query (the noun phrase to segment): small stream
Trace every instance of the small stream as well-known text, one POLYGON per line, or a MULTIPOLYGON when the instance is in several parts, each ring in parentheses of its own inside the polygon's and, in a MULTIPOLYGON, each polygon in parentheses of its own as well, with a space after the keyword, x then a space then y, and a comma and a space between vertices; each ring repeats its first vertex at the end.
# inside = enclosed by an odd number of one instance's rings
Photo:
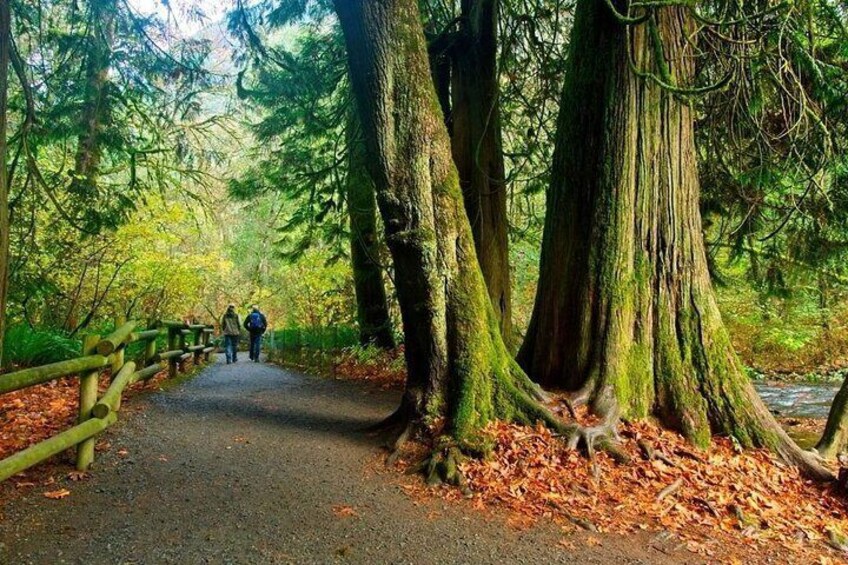
POLYGON ((778 416, 783 417, 812 418, 827 418, 831 403, 840 386, 839 382, 813 383, 790 383, 754 382, 755 388, 769 409, 778 416))
POLYGON ((839 389, 841 383, 836 381, 818 383, 782 382, 763 382, 754 382, 754 387, 770 410, 777 416, 783 418, 784 424, 788 434, 804 449, 812 448, 817 442, 821 433, 821 429, 812 429, 795 419, 813 418, 818 419, 826 419, 833 399, 839 389))

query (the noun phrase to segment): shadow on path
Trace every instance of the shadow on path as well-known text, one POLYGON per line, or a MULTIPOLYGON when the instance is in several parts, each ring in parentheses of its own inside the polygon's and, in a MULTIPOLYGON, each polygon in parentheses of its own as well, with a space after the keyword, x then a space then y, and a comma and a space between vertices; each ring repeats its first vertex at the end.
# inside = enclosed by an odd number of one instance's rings
POLYGON ((573 535, 575 550, 556 545, 563 535, 559 528, 546 522, 524 532, 507 527, 502 518, 436 499, 425 502, 411 500, 403 491, 401 481, 409 480, 388 472, 380 472, 378 440, 361 430, 388 414, 398 402, 399 394, 355 383, 313 378, 265 364, 226 365, 218 362, 191 381, 142 400, 106 437, 113 448, 98 455, 98 465, 88 480, 76 483, 61 480, 59 486, 73 491, 65 500, 46 500, 36 488, 0 507, 0 563, 386 563, 624 563, 675 562, 679 554, 655 550, 656 540, 647 535, 627 538, 601 535, 602 545, 584 543, 584 534, 573 535))

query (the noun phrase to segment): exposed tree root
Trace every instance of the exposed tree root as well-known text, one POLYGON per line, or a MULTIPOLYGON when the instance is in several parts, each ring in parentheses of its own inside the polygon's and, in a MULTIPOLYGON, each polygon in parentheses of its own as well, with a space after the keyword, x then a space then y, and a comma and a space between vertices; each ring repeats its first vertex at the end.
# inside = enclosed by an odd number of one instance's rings
POLYGON ((658 494, 656 498, 657 501, 660 502, 665 498, 676 492, 683 484, 683 478, 679 478, 665 488, 661 490, 658 494))
POLYGON ((638 439, 637 444, 646 461, 659 460, 672 467, 676 467, 676 463, 661 452, 655 450, 648 442, 643 439, 638 439))
POLYGON ((406 442, 413 438, 415 434, 415 428, 408 408, 405 401, 402 401, 401 405, 391 414, 382 420, 372 425, 366 427, 363 431, 370 433, 384 436, 383 445, 390 452, 387 462, 390 465, 395 464, 400 455, 400 451, 406 442))

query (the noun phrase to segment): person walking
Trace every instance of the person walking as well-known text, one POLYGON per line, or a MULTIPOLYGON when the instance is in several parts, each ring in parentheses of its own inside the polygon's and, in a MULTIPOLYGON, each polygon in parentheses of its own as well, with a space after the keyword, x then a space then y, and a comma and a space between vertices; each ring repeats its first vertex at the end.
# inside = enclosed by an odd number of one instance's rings
POLYGON ((235 310, 235 304, 229 304, 225 313, 221 319, 221 328, 224 339, 224 347, 227 365, 228 364, 237 362, 238 345, 241 332, 241 326, 239 317, 235 310))
POLYGON ((245 319, 244 326, 248 331, 250 336, 249 355, 250 359, 255 362, 259 362, 261 346, 262 336, 265 332, 267 328, 267 321, 265 316, 259 309, 258 305, 253 305, 250 312, 245 319))

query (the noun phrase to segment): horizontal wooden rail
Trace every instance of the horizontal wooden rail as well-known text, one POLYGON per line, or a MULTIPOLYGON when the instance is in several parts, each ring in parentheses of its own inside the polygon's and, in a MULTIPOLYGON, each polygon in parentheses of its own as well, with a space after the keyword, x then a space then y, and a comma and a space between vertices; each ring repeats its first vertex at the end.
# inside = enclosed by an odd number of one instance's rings
POLYGON ((0 461, 0 482, 40 462, 100 433, 117 420, 116 413, 110 413, 105 419, 95 418, 90 419, 50 438, 34 445, 0 461))
POLYGON ((140 370, 136 371, 131 379, 131 383, 137 382, 142 380, 146 380, 154 376, 165 369, 158 363, 157 363, 140 370))
POLYGON ((97 345, 97 352, 102 355, 108 355, 114 352, 127 341, 138 323, 134 321, 129 321, 117 328, 110 334, 103 338, 97 345))
POLYGON ((113 332, 101 339, 97 336, 88 336, 83 342, 83 356, 74 359, 27 369, 0 376, 0 394, 10 392, 71 375, 80 375, 80 390, 79 423, 71 428, 0 461, 0 482, 38 463, 75 445, 79 446, 77 454, 77 468, 85 471, 94 459, 93 437, 116 421, 124 390, 133 383, 149 379, 167 368, 172 376, 184 368, 183 362, 193 357, 196 363, 200 363, 202 353, 207 355, 216 349, 208 344, 214 330, 208 325, 169 321, 159 323, 160 327, 136 331, 137 321, 116 322, 113 332), (139 362, 145 367, 137 370, 136 362, 124 362, 125 346, 133 342, 147 342, 139 362), (101 398, 97 400, 97 382, 100 371, 108 367, 112 370, 112 382, 101 398), (168 351, 156 352, 156 341, 159 336, 168 334, 168 351), (193 345, 188 345, 185 338, 193 334, 193 345), (161 366, 162 361, 169 361, 169 367, 161 366))
POLYGON ((147 340, 154 339, 163 334, 163 330, 157 329, 151 329, 140 332, 136 332, 132 333, 130 337, 130 341, 142 341, 147 340))
POLYGON ((154 355, 153 360, 158 361, 169 360, 167 359, 176 358, 182 356, 185 352, 181 349, 176 349, 178 350, 173 350, 161 352, 154 355))
POLYGON ((105 418, 110 412, 119 410, 120 405, 121 395, 124 389, 130 384, 130 380, 135 370, 136 364, 133 362, 126 362, 114 378, 108 389, 92 409, 92 414, 98 418, 105 418))
POLYGON ((58 378, 96 369, 104 368, 110 364, 110 359, 101 355, 90 355, 37 367, 30 368, 0 376, 0 394, 7 393, 50 381, 58 378))

